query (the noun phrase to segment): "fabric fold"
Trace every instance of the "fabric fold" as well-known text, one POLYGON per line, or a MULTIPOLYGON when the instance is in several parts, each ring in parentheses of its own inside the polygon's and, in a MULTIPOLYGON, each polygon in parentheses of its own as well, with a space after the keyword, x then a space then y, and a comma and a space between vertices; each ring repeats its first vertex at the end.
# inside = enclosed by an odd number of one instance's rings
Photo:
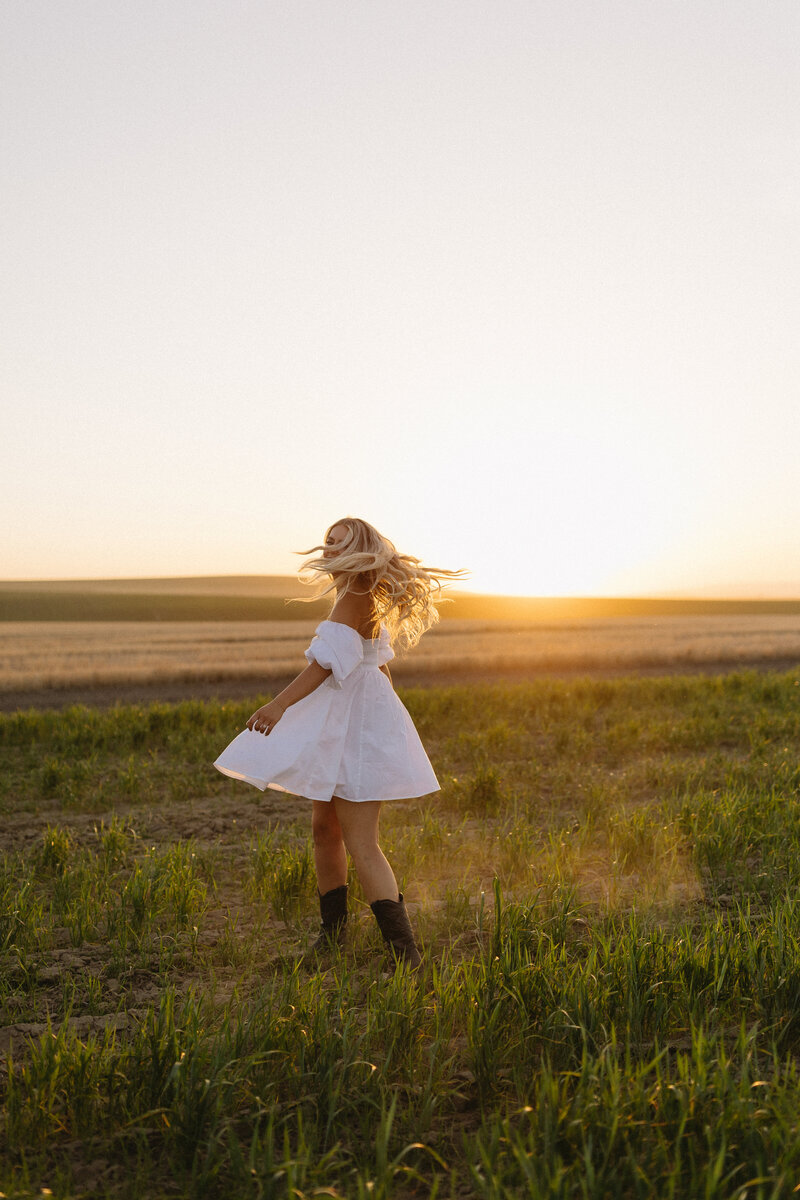
POLYGON ((383 626, 381 626, 377 647, 377 661, 379 666, 383 666, 395 658, 395 654, 392 648, 388 630, 383 626))

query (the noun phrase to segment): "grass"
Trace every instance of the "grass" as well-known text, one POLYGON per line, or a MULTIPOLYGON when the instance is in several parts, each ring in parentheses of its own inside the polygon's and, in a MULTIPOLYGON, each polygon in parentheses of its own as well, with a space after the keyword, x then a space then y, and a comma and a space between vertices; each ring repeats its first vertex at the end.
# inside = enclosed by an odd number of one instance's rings
POLYGON ((0 807, 5 849, 0 868, 0 1041, 7 1059, 0 1089, 0 1189, 6 1196, 125 1197, 528 1197, 790 1197, 800 1170, 800 674, 559 681, 407 691, 404 695, 444 784, 439 797, 385 807, 383 843, 406 892, 425 959, 419 974, 385 971, 374 924, 354 879, 350 945, 318 971, 300 967, 295 952, 312 936, 317 919, 305 804, 226 781, 207 765, 255 704, 201 704, 21 713, 0 717, 0 807))

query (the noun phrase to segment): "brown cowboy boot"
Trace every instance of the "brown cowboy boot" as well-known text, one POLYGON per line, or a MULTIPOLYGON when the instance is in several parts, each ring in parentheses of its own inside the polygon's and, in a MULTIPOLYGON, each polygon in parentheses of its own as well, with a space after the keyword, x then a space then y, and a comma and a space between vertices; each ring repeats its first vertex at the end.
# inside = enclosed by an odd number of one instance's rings
POLYGON ((413 933, 405 906, 402 892, 397 900, 380 900, 373 902, 370 906, 376 918, 382 935, 396 963, 402 963, 415 970, 422 962, 421 956, 414 941, 413 933))

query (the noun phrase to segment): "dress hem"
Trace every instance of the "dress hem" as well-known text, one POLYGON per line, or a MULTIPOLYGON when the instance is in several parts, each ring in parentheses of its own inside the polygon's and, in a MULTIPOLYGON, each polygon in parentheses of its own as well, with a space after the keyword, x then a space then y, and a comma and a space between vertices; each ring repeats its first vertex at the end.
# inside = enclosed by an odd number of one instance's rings
POLYGON ((330 796, 315 796, 293 792, 288 788, 275 782, 262 780, 214 763, 215 768, 221 773, 231 778, 248 783, 263 792, 267 790, 273 790, 305 799, 329 804, 334 798, 340 798, 352 803, 390 802, 394 801, 416 799, 433 794, 441 789, 438 784, 435 788, 406 794, 395 794, 387 796, 371 797, 355 799, 341 795, 335 791, 330 796))

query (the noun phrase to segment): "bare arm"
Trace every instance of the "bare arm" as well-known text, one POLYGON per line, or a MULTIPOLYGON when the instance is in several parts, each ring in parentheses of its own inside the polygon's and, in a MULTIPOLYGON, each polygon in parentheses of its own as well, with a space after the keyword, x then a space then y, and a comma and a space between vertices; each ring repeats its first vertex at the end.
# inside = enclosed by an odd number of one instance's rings
POLYGON ((257 710, 247 721, 247 728, 268 735, 283 715, 287 708, 309 695, 314 691, 332 674, 331 670, 320 666, 316 661, 312 661, 277 697, 257 710))
POLYGON ((379 669, 385 674, 388 679, 390 683, 393 683, 391 674, 389 669, 388 664, 383 664, 379 669))

